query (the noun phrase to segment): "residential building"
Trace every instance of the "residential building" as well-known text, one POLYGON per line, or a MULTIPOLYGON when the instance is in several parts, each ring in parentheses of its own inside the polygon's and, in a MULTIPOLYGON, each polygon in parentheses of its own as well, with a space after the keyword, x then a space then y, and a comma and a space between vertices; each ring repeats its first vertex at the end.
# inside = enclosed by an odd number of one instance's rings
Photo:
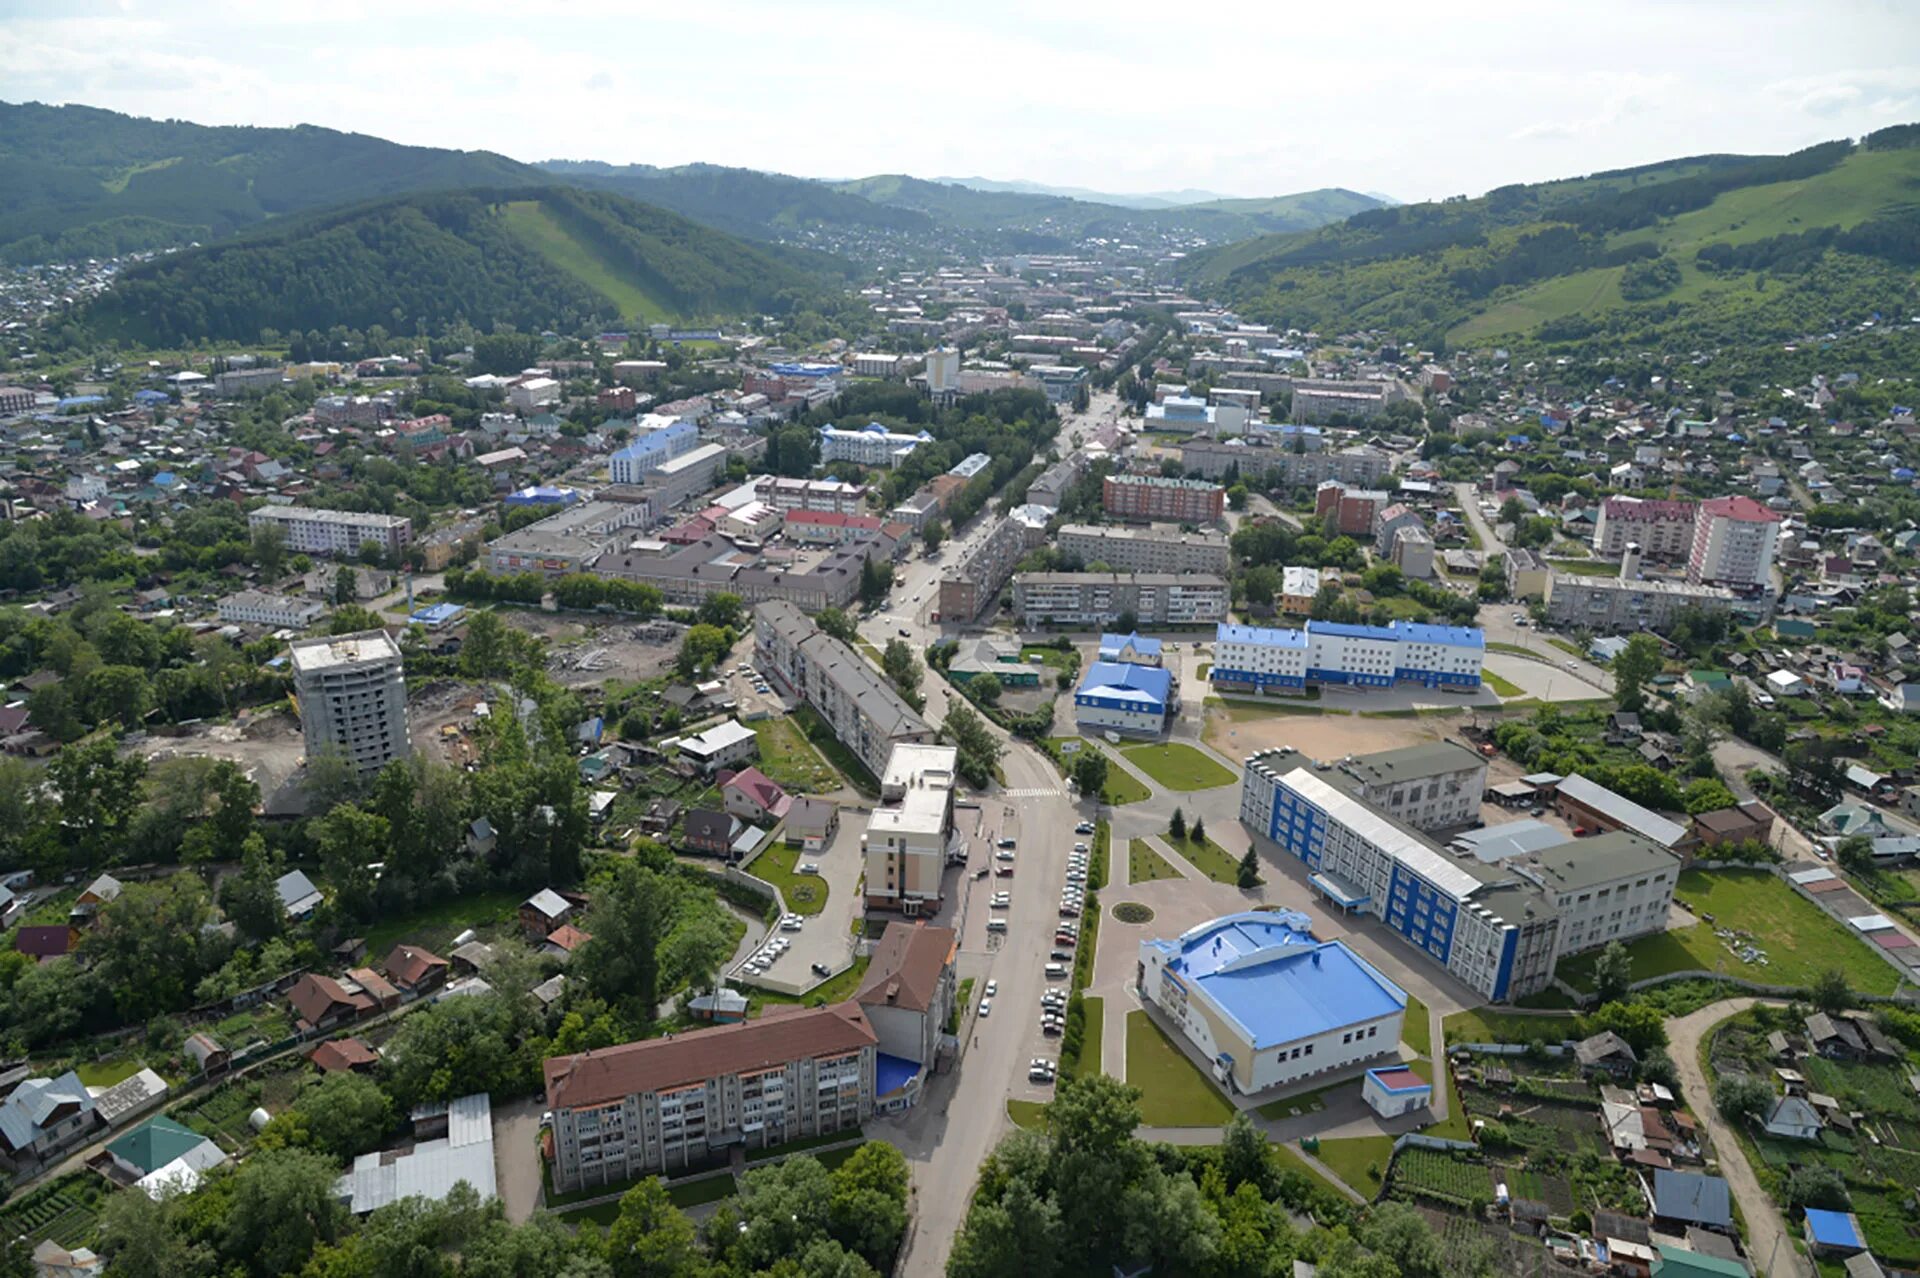
POLYGON ((1167 714, 1178 710, 1178 689, 1169 671, 1156 667, 1096 661, 1089 666, 1074 696, 1076 722, 1084 735, 1111 732, 1157 737, 1164 729, 1167 714))
POLYGON ((1688 562, 1687 576, 1690 583, 1725 586, 1741 592, 1773 591, 1771 576, 1783 515, 1754 499, 1743 495, 1710 499, 1701 503, 1688 562))
POLYGON ((1432 537, 1421 527, 1406 526, 1398 529, 1394 535, 1390 551, 1390 561, 1400 568, 1405 577, 1423 581, 1433 576, 1434 544, 1432 537))
POLYGON ((251 392, 259 392, 277 388, 285 382, 285 368, 278 366, 257 368, 233 368, 214 375, 215 392, 222 397, 251 392))
POLYGON ((1083 566, 1099 562, 1115 573, 1206 574, 1225 578, 1231 567, 1231 550, 1227 534, 1217 529, 1182 529, 1177 525, 1164 524, 1123 527, 1067 523, 1058 529, 1053 542, 1063 556, 1078 560, 1083 566))
POLYGON ((1396 536, 1404 529, 1425 530, 1425 522, 1419 513, 1402 503, 1393 503, 1379 509, 1374 522, 1372 533, 1376 554, 1384 557, 1392 551, 1396 536))
POLYGON ((855 997, 877 1039, 876 1076, 876 1109, 898 1110, 911 1104, 939 1060, 957 994, 955 971, 959 936, 953 929, 920 923, 889 922, 872 956, 865 983, 855 997))
POLYGON ((809 479, 774 476, 763 476, 753 481, 756 498, 790 515, 796 509, 851 515, 861 514, 866 510, 867 486, 831 479, 809 479))
POLYGON ((1302 630, 1219 624, 1210 679, 1214 684, 1237 690, 1296 694, 1309 683, 1364 688, 1386 688, 1406 681, 1444 690, 1473 691, 1480 687, 1485 645, 1481 630, 1395 621, 1385 628, 1308 620, 1302 630))
POLYGON ((20 415, 32 412, 36 404, 36 393, 29 389, 12 386, 0 386, 0 415, 20 415))
POLYGON ((523 414, 534 413, 559 402, 562 391, 560 384, 552 378, 537 376, 522 379, 507 389, 507 397, 510 404, 523 414))
POLYGON ((250 590, 246 590, 220 599, 217 616, 224 622, 303 630, 317 623, 327 612, 326 606, 316 601, 250 590))
POLYGON ((98 1124, 95 1099, 76 1073, 70 1070, 56 1078, 34 1077, 21 1081, 0 1105, 0 1149, 16 1162, 43 1162, 80 1140, 98 1124))
POLYGON ((1668 562, 1683 562, 1691 551, 1699 505, 1693 501, 1610 496, 1600 502, 1591 545, 1598 557, 1620 558, 1629 544, 1637 544, 1645 557, 1668 562))
POLYGON ((1392 383, 1384 381, 1344 381, 1324 379, 1294 378, 1292 385, 1291 419, 1298 423, 1324 423, 1337 418, 1370 420, 1382 416, 1390 399, 1392 383))
POLYGON ((786 693, 810 704, 842 743, 877 777, 886 769, 891 752, 898 744, 931 742, 934 733, 873 665, 839 640, 823 633, 804 612, 788 601, 772 600, 755 606, 756 658, 760 668, 786 693))
POLYGON ((875 535, 885 524, 878 516, 797 509, 786 513, 785 527, 789 540, 812 544, 842 544, 875 535))
POLYGON ((819 852, 829 844, 838 829, 840 812, 838 804, 831 800, 809 796, 797 796, 789 809, 783 828, 785 842, 808 852, 819 852))
POLYGON ((1356 537, 1372 537, 1380 515, 1391 503, 1390 495, 1384 491, 1352 488, 1336 480, 1328 480, 1319 484, 1315 496, 1315 517, 1323 521, 1332 515, 1335 534, 1356 537))
POLYGON ((411 542, 412 522, 403 516, 278 505, 265 505, 248 513, 249 529, 277 528, 282 531, 288 552, 359 557, 368 543, 377 545, 384 556, 398 557, 411 542))
POLYGON ((329 749, 338 750, 363 776, 379 770, 395 759, 406 757, 411 751, 402 656, 398 645, 384 629, 297 641, 290 645, 295 694, 303 729, 306 753, 310 759, 329 749))
MULTIPOLYGON (((1750 800, 1731 807, 1698 814, 1692 817, 1692 836, 1702 848, 1753 841, 1770 845, 1775 815, 1765 804, 1750 800)), ((1697 849, 1696 855, 1712 855, 1697 849)))
POLYGON ((1076 450, 1070 453, 1044 471, 1028 488, 1027 501, 1056 509, 1062 505, 1066 493, 1086 471, 1087 461, 1085 452, 1076 450))
POLYGON ((1486 790, 1487 762, 1480 754, 1452 741, 1439 741, 1344 758, 1333 769, 1350 782, 1351 792, 1396 820, 1429 831, 1467 825, 1476 819, 1486 790))
POLYGON ((689 760, 707 774, 759 756, 758 737, 752 730, 733 719, 728 719, 697 734, 676 739, 679 756, 689 760))
POLYGON ((909 916, 938 912, 943 895, 943 876, 952 854, 964 857, 965 847, 954 836, 954 808, 958 753, 956 747, 903 742, 893 747, 881 776, 881 800, 870 813, 862 840, 867 908, 897 910, 909 916))
POLYGON ((860 465, 891 468, 921 444, 933 440, 931 434, 923 430, 914 434, 895 433, 878 423, 871 423, 865 427, 851 430, 828 426, 820 427, 820 459, 823 464, 839 461, 849 461, 860 465))
POLYGON ((419 1105, 411 1114, 414 1142, 402 1152, 376 1150, 356 1156, 351 1170, 339 1177, 335 1193, 353 1215, 363 1215, 408 1197, 443 1202, 459 1182, 469 1184, 482 1203, 497 1196, 491 1108, 488 1093, 481 1092, 448 1101, 419 1105))
POLYGON ((1517 601, 1545 598, 1551 571, 1549 563, 1533 549, 1510 547, 1504 551, 1504 570, 1509 594, 1517 601))
POLYGON ((926 357, 925 376, 929 394, 938 399, 950 398, 958 394, 958 380, 961 356, 958 349, 942 345, 930 351, 926 357))
POLYGON ((1375 485, 1391 473, 1391 456, 1375 448, 1361 445, 1333 451, 1293 451, 1291 446, 1272 447, 1264 450, 1261 470, 1247 477, 1291 489, 1315 489, 1324 482, 1335 481, 1352 486, 1375 485))
POLYGON ((748 767, 723 778, 721 784, 723 807, 731 815, 752 823, 769 825, 783 819, 792 801, 784 790, 756 768, 748 767))
POLYGON ((547 1059, 544 1068, 547 1107, 551 1113, 551 1180, 556 1193, 620 1183, 645 1174, 704 1167, 724 1160, 735 1148, 760 1149, 798 1139, 857 1129, 874 1111, 878 1037, 856 1001, 547 1059))
POLYGON ((634 437, 624 446, 611 454, 609 460, 610 480, 616 484, 640 485, 663 463, 691 451, 699 442, 698 428, 691 420, 663 418, 649 413, 636 425, 634 437))
POLYGON ((1209 920, 1172 939, 1141 941, 1136 972, 1137 993, 1182 1032, 1210 1066, 1212 1077, 1235 1094, 1256 1094, 1397 1054, 1408 995, 1339 940, 1322 941, 1312 936, 1308 916, 1295 912, 1266 913, 1250 911, 1209 920))
POLYGON ((1027 550, 1024 526, 1017 520, 1007 518, 1000 521, 968 554, 945 571, 939 585, 939 616, 944 622, 970 623, 995 604, 1014 567, 1027 550))
POLYGON ((1718 613, 1730 610, 1735 602, 1732 592, 1723 587, 1660 579, 1630 580, 1549 571, 1545 593, 1546 617, 1550 623, 1598 632, 1631 633, 1639 631, 1664 632, 1678 613, 1689 608, 1718 613))
POLYGON ((1107 514, 1126 520, 1161 521, 1201 525, 1218 522, 1224 511, 1224 488, 1213 483, 1146 475, 1107 475, 1103 482, 1103 507, 1107 514))
POLYGON ((650 517, 648 503, 596 500, 581 503, 512 531, 488 544, 488 568, 495 575, 516 575, 523 572, 536 572, 556 577, 586 570, 617 541, 624 530, 646 524, 650 517))
POLYGON ((1151 629, 1217 623, 1229 615, 1230 589, 1223 577, 1164 573, 1077 573, 1039 572, 1014 575, 1014 609, 1022 625, 1107 626, 1119 623, 1131 612, 1134 625, 1151 629))
POLYGON ((660 462, 646 478, 643 485, 654 518, 658 519, 695 497, 706 493, 718 483, 725 471, 729 455, 728 448, 716 442, 697 445, 683 453, 660 462))
POLYGON ((1275 602, 1280 611, 1286 614, 1304 616, 1311 612, 1314 601, 1327 582, 1321 569, 1313 566, 1288 566, 1282 569, 1282 587, 1275 602))

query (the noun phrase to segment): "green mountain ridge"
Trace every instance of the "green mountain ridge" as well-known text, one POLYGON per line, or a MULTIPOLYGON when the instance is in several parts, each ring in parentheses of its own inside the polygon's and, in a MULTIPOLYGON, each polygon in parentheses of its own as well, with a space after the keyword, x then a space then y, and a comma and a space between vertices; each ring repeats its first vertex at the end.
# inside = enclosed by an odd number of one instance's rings
POLYGON ((103 338, 163 347, 213 340, 253 341, 268 327, 285 332, 382 326, 393 332, 433 332, 462 321, 483 332, 502 322, 523 329, 789 311, 821 297, 831 281, 814 256, 741 241, 671 213, 603 192, 545 185, 418 194, 276 220, 220 243, 168 255, 126 272, 111 289, 81 308, 74 318, 87 330, 103 338))
POLYGON ((1529 339, 1562 344, 1652 342, 1685 334, 1704 344, 1771 342, 1913 304, 1920 256, 1920 155, 1913 128, 1900 127, 1875 133, 1859 145, 1840 140, 1784 156, 1698 156, 1560 181, 1500 188, 1482 197, 1377 209, 1308 232, 1259 238, 1193 253, 1177 267, 1181 283, 1235 307, 1254 321, 1299 327, 1384 328, 1432 348, 1529 339))

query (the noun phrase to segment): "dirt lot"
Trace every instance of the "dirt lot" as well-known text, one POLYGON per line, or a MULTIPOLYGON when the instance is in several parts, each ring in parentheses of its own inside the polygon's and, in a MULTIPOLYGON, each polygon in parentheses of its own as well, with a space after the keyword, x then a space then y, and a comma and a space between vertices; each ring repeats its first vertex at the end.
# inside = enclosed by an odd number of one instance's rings
MULTIPOLYGON (((1372 718, 1349 714, 1311 713, 1311 703, 1291 703, 1298 708, 1267 711, 1262 707, 1207 706, 1205 717, 1204 741, 1231 759, 1239 759, 1260 750, 1288 745, 1322 761, 1442 739, 1459 740, 1459 727, 1467 721, 1461 716, 1438 717, 1372 718)), ((1275 699, 1278 706, 1291 704, 1275 699)))
POLYGON ((148 761, 166 758, 197 756, 231 760, 239 764, 260 788, 267 811, 278 812, 298 797, 292 782, 304 758, 305 748, 301 728, 289 709, 272 712, 243 715, 237 723, 203 725, 178 736, 152 736, 138 743, 132 749, 148 761))
POLYGON ((509 626, 550 640, 548 670, 559 683, 571 687, 597 687, 609 679, 638 680, 653 678, 667 670, 676 655, 683 627, 671 622, 636 623, 629 620, 595 620, 546 614, 515 608, 501 613, 509 626))
POLYGON ((429 758, 460 768, 475 759, 471 735, 475 707, 488 696, 482 686, 450 681, 435 681, 409 694, 409 732, 414 748, 429 758))

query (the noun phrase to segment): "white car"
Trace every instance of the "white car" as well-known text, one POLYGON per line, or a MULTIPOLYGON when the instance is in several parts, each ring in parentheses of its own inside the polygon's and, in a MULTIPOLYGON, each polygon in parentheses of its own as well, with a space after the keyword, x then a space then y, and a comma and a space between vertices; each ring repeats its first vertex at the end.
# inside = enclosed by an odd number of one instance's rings
POLYGON ((992 1004, 991 998, 982 998, 978 1007, 978 1016, 983 1019, 989 1017, 992 1004))
POLYGON ((1013 851, 1003 849, 995 853, 995 859, 1004 862, 1010 862, 1014 860, 1016 855, 1013 851))
POLYGON ((994 997, 997 993, 997 979, 989 979, 984 986, 984 995, 989 998, 994 997))
POLYGON ((819 864, 812 862, 802 862, 797 868, 799 873, 803 875, 818 875, 820 872, 819 864))
POLYGON ((802 930, 803 924, 800 919, 794 917, 790 917, 782 920, 780 926, 783 931, 797 931, 802 930))

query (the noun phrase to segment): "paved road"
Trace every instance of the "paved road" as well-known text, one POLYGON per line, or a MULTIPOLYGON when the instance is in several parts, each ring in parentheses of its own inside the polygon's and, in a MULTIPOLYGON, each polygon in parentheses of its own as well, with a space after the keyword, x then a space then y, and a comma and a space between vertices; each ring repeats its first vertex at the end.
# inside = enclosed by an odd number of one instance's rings
POLYGON ((1667 1022, 1670 1055, 1675 1064, 1685 1101, 1712 1135, 1715 1154, 1747 1226, 1747 1253, 1762 1273, 1772 1278, 1803 1278, 1811 1272, 1804 1261, 1793 1249, 1790 1235, 1778 1209, 1759 1184, 1740 1144, 1715 1106, 1700 1061, 1700 1048, 1715 1025, 1761 1001, 1745 997, 1719 1001, 1667 1022))
POLYGON ((1506 549, 1480 510, 1478 502, 1478 492, 1473 484, 1461 482, 1453 485, 1455 496, 1468 522, 1480 540, 1480 549, 1483 555, 1501 553, 1506 549))
POLYGON ((541 1157, 537 1142, 544 1097, 534 1096, 521 1099, 495 1109, 493 1115, 497 1188, 509 1223, 519 1224, 529 1220, 539 1204, 542 1193, 541 1157))

